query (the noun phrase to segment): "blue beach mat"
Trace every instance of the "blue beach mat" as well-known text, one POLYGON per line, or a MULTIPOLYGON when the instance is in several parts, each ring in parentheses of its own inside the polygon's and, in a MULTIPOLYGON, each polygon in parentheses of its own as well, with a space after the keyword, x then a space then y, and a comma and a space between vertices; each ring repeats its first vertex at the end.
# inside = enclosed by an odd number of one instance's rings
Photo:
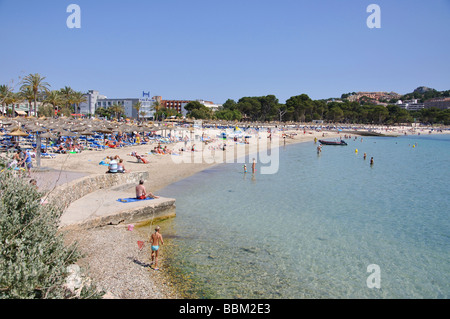
POLYGON ((121 198, 117 200, 119 202, 126 203, 140 201, 150 200, 154 198, 139 199, 135 198, 121 198))

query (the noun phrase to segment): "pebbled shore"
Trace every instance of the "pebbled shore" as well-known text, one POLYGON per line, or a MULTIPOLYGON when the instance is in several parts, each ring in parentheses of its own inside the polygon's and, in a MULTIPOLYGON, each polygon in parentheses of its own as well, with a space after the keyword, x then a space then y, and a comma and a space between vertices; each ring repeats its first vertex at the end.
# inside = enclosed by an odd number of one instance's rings
POLYGON ((76 263, 81 267, 83 274, 88 276, 95 283, 96 287, 107 293, 103 298, 118 299, 176 299, 180 298, 172 285, 164 269, 164 254, 160 254, 159 261, 160 270, 156 271, 150 268, 150 246, 146 245, 140 253, 137 244, 137 240, 143 240, 132 231, 128 231, 126 226, 108 226, 86 230, 69 231, 65 232, 66 243, 78 242, 78 250, 86 256, 76 263))

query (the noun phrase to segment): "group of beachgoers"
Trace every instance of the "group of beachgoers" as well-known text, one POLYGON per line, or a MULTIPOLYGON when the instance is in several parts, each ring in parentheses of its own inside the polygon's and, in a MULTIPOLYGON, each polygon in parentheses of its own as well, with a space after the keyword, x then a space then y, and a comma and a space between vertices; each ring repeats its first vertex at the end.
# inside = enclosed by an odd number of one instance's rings
MULTIPOLYGON (((57 139, 56 144, 51 147, 52 152, 57 153, 63 154, 72 153, 80 153, 85 148, 79 142, 69 137, 64 140, 61 136, 57 139)), ((41 153, 45 153, 43 149, 42 148, 41 153)))
POLYGON ((117 135, 111 134, 109 139, 105 135, 104 141, 104 145, 111 148, 120 147, 127 146, 125 145, 135 144, 148 143, 150 140, 149 136, 144 134, 141 138, 140 134, 131 133, 133 134, 120 133, 120 131, 117 135))
POLYGON ((124 165, 123 160, 117 155, 113 156, 107 156, 101 163, 101 165, 103 161, 103 163, 108 165, 108 171, 105 172, 107 173, 127 173, 131 170, 127 170, 124 165))
POLYGON ((30 151, 28 150, 23 150, 19 148, 18 148, 16 152, 14 154, 10 163, 8 163, 8 168, 13 169, 19 169, 21 168, 27 171, 29 179, 31 176, 31 168, 33 167, 32 162, 32 155, 30 151))

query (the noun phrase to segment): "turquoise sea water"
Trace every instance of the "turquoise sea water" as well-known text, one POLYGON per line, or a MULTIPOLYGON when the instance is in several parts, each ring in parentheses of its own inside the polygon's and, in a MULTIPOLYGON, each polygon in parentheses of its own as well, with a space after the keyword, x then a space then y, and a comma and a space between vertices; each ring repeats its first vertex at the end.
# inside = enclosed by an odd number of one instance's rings
POLYGON ((177 217, 161 224, 167 243, 166 252, 172 256, 165 262, 173 273, 181 274, 195 296, 210 298, 450 298, 450 168, 450 135, 415 135, 396 137, 366 137, 346 140, 349 146, 324 146, 321 154, 317 155, 315 143, 311 142, 281 147, 279 172, 271 175, 243 173, 242 164, 222 164, 176 183, 159 192, 159 196, 176 197, 177 217), (367 279, 371 274, 366 267, 373 264, 379 265, 380 288, 368 288, 367 279), (369 161, 373 155, 374 165, 370 166, 369 161), (362 159, 365 151, 367 159, 362 159))

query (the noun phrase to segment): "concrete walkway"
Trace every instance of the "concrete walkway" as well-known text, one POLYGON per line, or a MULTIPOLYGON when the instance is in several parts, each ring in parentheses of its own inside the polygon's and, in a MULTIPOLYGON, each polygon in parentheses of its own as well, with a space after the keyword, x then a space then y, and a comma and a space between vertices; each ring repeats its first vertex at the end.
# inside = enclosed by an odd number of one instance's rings
POLYGON ((134 187, 124 191, 124 186, 118 186, 118 187, 97 191, 87 195, 73 202, 62 215, 60 227, 65 229, 82 228, 89 228, 107 225, 127 224, 141 222, 145 220, 170 218, 175 216, 175 199, 167 198, 162 198, 125 203, 117 201, 121 198, 134 198, 135 194, 134 187))
MULTIPOLYGON (((75 193, 80 191, 80 186, 88 184, 96 191, 87 194, 71 202, 66 208, 60 219, 60 228, 64 229, 91 228, 114 224, 112 225, 135 223, 153 219, 154 220, 174 217, 176 213, 175 199, 169 198, 162 198, 125 203, 117 201, 120 198, 134 198, 136 181, 110 187, 104 188, 100 185, 96 186, 95 182, 102 182, 96 175, 92 175, 75 172, 64 171, 49 169, 39 169, 32 171, 32 178, 37 179, 37 185, 42 192, 49 192, 58 194, 57 199, 62 197, 71 198, 70 194, 75 193)), ((131 179, 140 177, 136 172, 135 176, 132 174, 127 174, 131 179)))

